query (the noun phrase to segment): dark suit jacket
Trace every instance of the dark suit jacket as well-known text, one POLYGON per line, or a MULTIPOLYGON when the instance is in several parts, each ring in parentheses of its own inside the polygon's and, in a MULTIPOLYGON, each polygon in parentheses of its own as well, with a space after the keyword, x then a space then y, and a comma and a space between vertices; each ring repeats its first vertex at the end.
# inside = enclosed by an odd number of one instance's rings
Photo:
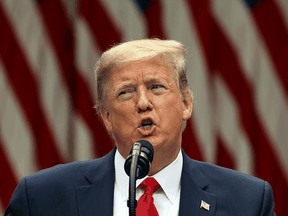
MULTIPOLYGON (((115 174, 114 163, 115 147, 114 150, 102 158, 89 161, 79 162, 75 162, 43 170, 33 175, 22 178, 16 189, 6 210, 5 216, 29 216, 59 216, 93 216, 97 215, 106 216, 113 215, 113 203, 115 174)), ((257 178, 214 165, 197 161, 190 159, 183 151, 183 167, 181 179, 181 189, 179 215, 187 216, 191 215, 198 216, 210 216, 214 215, 219 216, 237 216, 276 215, 273 211, 274 207, 274 201, 271 186, 266 182, 257 178), (201 199, 210 205, 210 211, 200 207, 201 199)))

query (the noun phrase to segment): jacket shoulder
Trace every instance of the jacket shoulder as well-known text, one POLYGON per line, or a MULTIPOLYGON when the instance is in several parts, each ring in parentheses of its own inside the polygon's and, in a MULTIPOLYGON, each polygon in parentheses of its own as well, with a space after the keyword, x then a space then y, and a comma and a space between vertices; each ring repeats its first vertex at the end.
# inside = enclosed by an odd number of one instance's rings
POLYGON ((53 167, 41 170, 29 176, 26 176, 26 185, 32 183, 34 188, 38 183, 40 187, 43 183, 47 186, 53 184, 69 184, 71 187, 71 184, 79 185, 83 185, 87 184, 87 180, 89 180, 84 177, 88 175, 92 172, 96 176, 102 175, 105 171, 113 169, 114 163, 114 150, 108 154, 100 158, 91 160, 71 162, 66 164, 60 164, 53 167))
POLYGON ((48 168, 39 171, 31 175, 25 177, 27 182, 33 182, 33 184, 39 184, 44 183, 46 184, 50 182, 51 183, 56 181, 59 182, 69 180, 70 182, 74 180, 81 180, 81 178, 84 178, 84 174, 94 165, 97 164, 97 159, 94 160, 84 161, 71 162, 66 164, 61 164, 48 168))
POLYGON ((108 173, 113 174, 114 162, 114 150, 107 155, 101 158, 87 161, 72 162, 70 163, 57 165, 53 167, 42 170, 32 175, 24 177, 21 179, 11 198, 10 203, 6 210, 5 215, 58 215, 77 215, 77 196, 76 194, 77 188, 82 187, 89 186, 94 183, 91 180, 102 178, 108 173))
POLYGON ((185 165, 186 166, 185 171, 191 181, 206 192, 214 195, 217 199, 217 209, 223 212, 228 212, 232 216, 237 208, 239 215, 275 215, 274 210, 274 202, 272 189, 269 183, 261 179, 241 172, 204 162, 193 160, 187 157, 185 165))
POLYGON ((198 167, 205 176, 210 179, 217 182, 219 181, 223 182, 224 181, 226 183, 231 181, 232 180, 234 181, 230 183, 234 185, 237 183, 244 182, 242 183, 248 184, 246 183, 257 184, 264 184, 264 180, 261 179, 256 177, 242 172, 212 164, 204 162, 194 160, 198 167))

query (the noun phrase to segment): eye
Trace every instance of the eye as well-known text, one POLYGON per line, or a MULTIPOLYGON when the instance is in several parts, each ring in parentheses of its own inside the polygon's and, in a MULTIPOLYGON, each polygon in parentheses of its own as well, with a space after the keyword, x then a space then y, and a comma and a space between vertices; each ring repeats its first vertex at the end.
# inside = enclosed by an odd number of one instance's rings
POLYGON ((155 85, 152 85, 150 89, 151 91, 152 92, 157 95, 163 94, 165 91, 165 87, 163 85, 157 84, 153 84, 155 85))
POLYGON ((158 89, 162 87, 163 86, 158 85, 154 85, 150 88, 153 89, 158 89))
POLYGON ((132 98, 134 94, 134 90, 130 89, 126 90, 123 90, 119 92, 118 97, 119 99, 123 100, 127 100, 131 98, 131 96, 132 98))
POLYGON ((118 96, 126 94, 128 92, 126 91, 122 91, 118 94, 120 95, 118 96))

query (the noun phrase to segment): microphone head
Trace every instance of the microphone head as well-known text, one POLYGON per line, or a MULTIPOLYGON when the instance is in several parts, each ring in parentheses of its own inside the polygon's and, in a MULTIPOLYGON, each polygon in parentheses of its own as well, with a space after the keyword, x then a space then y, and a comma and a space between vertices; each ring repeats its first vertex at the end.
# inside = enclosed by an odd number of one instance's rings
POLYGON ((152 145, 149 141, 145 140, 140 140, 136 142, 135 142, 130 152, 130 154, 127 158, 124 165, 124 168, 127 175, 130 176, 131 161, 132 161, 133 154, 132 154, 135 144, 140 145, 140 152, 138 156, 136 176, 137 179, 140 179, 148 175, 154 155, 154 149, 152 145))
MULTIPOLYGON (((154 155, 154 149, 152 145, 149 141, 145 140, 140 140, 135 143, 140 143, 141 147, 141 151, 140 149, 141 153, 142 151, 146 153, 147 156, 149 161, 152 163, 154 155)), ((131 155, 133 149, 133 147, 130 152, 131 155)))

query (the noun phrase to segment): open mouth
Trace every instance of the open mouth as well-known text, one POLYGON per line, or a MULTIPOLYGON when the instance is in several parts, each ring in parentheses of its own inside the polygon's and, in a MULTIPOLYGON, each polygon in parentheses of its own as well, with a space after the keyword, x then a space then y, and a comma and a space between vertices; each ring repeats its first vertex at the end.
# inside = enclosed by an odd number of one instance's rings
POLYGON ((152 121, 144 121, 142 124, 142 128, 145 129, 149 129, 152 125, 152 121))
POLYGON ((157 124, 152 118, 148 117, 149 118, 143 118, 141 122, 139 124, 137 129, 141 136, 145 137, 149 136, 153 134, 156 128, 157 124))

